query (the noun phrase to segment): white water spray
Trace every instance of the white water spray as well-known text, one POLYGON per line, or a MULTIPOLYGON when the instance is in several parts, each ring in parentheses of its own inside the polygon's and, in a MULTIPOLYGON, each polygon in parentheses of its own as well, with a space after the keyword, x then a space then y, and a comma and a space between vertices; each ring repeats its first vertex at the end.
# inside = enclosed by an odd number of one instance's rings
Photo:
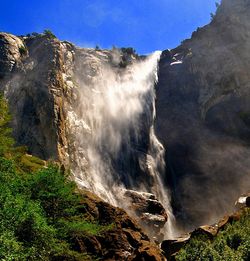
POLYGON ((173 235, 172 227, 173 217, 167 191, 163 184, 161 175, 164 171, 165 166, 164 157, 164 148, 158 140, 154 131, 155 105, 155 92, 154 87, 157 80, 158 61, 160 57, 161 52, 156 52, 142 61, 135 61, 125 69, 121 70, 93 56, 89 62, 95 74, 91 76, 82 75, 78 76, 79 90, 79 102, 77 106, 68 113, 69 123, 69 135, 72 139, 71 144, 73 143, 72 149, 69 154, 73 167, 73 173, 79 185, 92 191, 115 206, 121 206, 122 191, 126 188, 133 189, 139 189, 145 192, 149 192, 154 193, 167 210, 169 219, 168 220, 165 233, 168 237, 173 235), (136 151, 137 155, 144 156, 144 162, 148 170, 148 176, 137 180, 137 177, 132 175, 127 164, 129 165, 128 155, 134 155, 132 151, 136 151), (141 138, 141 133, 146 125, 149 129, 149 144, 147 153, 141 153, 137 151, 136 145, 141 138), (119 162, 120 158, 125 164, 125 169, 121 167, 119 162))

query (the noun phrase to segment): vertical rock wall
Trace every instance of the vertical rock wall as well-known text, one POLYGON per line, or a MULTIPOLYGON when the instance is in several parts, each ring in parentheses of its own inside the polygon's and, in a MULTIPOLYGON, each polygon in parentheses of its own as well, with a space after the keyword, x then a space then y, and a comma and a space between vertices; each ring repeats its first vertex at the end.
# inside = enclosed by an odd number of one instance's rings
POLYGON ((243 1, 223 0, 210 24, 194 32, 191 39, 185 40, 178 48, 164 51, 160 62, 159 77, 159 82, 157 86, 157 97, 156 108, 157 112, 156 125, 156 133, 166 149, 166 163, 167 167, 166 180, 172 189, 173 201, 177 218, 188 228, 205 223, 211 223, 233 207, 232 202, 234 202, 238 195, 249 190, 250 182, 249 170, 250 164, 249 160, 250 152, 250 55, 250 1, 243 1))

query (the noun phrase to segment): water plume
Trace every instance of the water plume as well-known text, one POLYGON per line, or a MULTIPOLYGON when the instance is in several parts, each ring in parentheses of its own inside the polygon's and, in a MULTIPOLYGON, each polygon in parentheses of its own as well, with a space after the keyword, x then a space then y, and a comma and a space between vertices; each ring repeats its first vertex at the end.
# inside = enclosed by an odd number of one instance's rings
POLYGON ((161 178, 165 168, 164 156, 165 150, 154 133, 155 103, 155 84, 157 80, 158 61, 162 52, 156 52, 144 59, 134 60, 124 70, 117 66, 117 52, 113 64, 108 61, 108 54, 100 51, 98 58, 94 52, 89 51, 79 65, 76 79, 78 86, 79 96, 77 104, 68 112, 70 145, 69 160, 73 165, 73 174, 78 184, 83 187, 92 191, 113 205, 127 207, 121 200, 124 189, 131 189, 154 193, 164 206, 168 212, 169 219, 166 233, 170 236, 172 232, 170 228, 173 217, 167 191, 161 178))

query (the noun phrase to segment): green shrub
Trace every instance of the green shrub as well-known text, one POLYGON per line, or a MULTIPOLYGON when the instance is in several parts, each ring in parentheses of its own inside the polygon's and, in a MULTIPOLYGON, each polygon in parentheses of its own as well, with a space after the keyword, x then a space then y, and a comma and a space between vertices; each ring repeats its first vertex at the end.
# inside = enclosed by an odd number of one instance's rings
POLYGON ((37 175, 31 175, 30 181, 31 193, 31 198, 34 200, 39 200, 40 203, 45 211, 47 216, 53 220, 63 217, 66 217, 76 213, 76 207, 80 200, 78 195, 74 193, 76 187, 75 183, 68 180, 67 176, 61 173, 56 166, 52 166, 46 169, 42 169, 35 174, 37 175))
POLYGON ((218 261, 231 260, 248 261, 250 257, 250 209, 244 211, 244 213, 239 221, 227 225, 225 229, 219 232, 217 236, 213 240, 203 237, 197 236, 191 239, 189 243, 177 254, 176 259, 178 261, 182 261, 186 260, 193 261, 214 260, 218 261))
POLYGON ((36 32, 32 32, 31 36, 32 34, 32 36, 37 37, 38 37, 42 35, 36 32))
POLYGON ((122 48, 121 49, 122 53, 129 55, 136 55, 136 50, 134 48, 130 47, 125 47, 127 48, 124 47, 122 48))
POLYGON ((45 36, 49 38, 50 39, 55 39, 56 37, 52 32, 51 30, 47 29, 46 28, 43 32, 45 36))
POLYGON ((74 182, 69 181, 68 174, 60 171, 59 166, 51 165, 48 167, 44 168, 44 161, 32 156, 26 154, 26 147, 14 147, 14 141, 11 136, 11 130, 8 126, 11 119, 6 101, 0 95, 0 260, 12 261, 41 260, 71 260, 73 261, 94 260, 85 253, 79 253, 75 251, 71 239, 78 235, 82 237, 92 235, 99 235, 105 231, 111 229, 111 225, 107 226, 103 226, 86 220, 79 207, 81 197, 76 192, 76 186, 74 182))
POLYGON ((21 55, 21 56, 26 55, 28 51, 27 52, 27 48, 23 45, 19 47, 19 51, 21 55))

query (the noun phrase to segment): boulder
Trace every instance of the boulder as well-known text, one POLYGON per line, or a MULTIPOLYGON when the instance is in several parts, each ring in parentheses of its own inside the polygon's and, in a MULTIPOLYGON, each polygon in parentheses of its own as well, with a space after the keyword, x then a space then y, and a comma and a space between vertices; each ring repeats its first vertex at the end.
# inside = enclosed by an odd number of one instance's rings
POLYGON ((135 220, 129 217, 125 211, 119 208, 114 207, 107 203, 88 191, 81 191, 83 198, 79 207, 87 219, 97 222, 101 225, 111 225, 111 227, 108 231, 104 232, 99 236, 92 236, 86 237, 86 235, 78 235, 72 239, 76 250, 84 253, 85 252, 101 260, 144 260, 161 261, 165 260, 161 250, 155 243, 151 242, 148 236, 144 233, 135 220))
POLYGON ((161 248, 164 252, 164 254, 168 261, 169 260, 174 260, 173 256, 190 240, 190 235, 188 234, 184 235, 183 236, 176 239, 170 240, 164 240, 161 244, 161 248))
POLYGON ((154 238, 158 241, 162 241, 163 237, 161 233, 161 230, 164 226, 167 221, 168 217, 166 211, 161 203, 159 202, 154 194, 143 192, 139 192, 131 190, 126 190, 124 193, 124 198, 127 202, 127 207, 131 213, 138 221, 146 231, 150 237, 154 238))
POLYGON ((246 193, 248 194, 244 194, 239 197, 235 203, 236 210, 237 209, 238 209, 246 207, 250 207, 250 193, 246 193))

